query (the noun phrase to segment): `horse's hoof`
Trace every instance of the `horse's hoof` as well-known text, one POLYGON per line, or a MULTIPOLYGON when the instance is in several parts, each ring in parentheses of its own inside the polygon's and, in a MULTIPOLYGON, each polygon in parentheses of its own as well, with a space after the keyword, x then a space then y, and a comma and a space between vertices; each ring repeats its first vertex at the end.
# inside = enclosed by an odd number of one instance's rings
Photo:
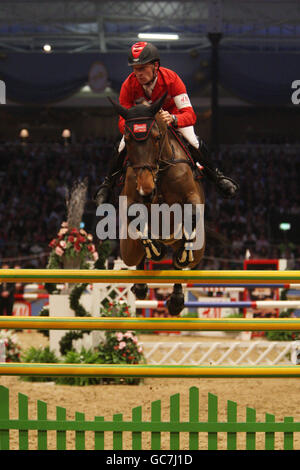
POLYGON ((178 316, 183 309, 184 307, 184 296, 183 292, 178 294, 171 294, 170 298, 166 302, 169 313, 172 316, 178 316))
POLYGON ((158 261, 162 260, 165 256, 167 252, 167 248, 162 244, 157 241, 148 239, 149 240, 142 240, 143 245, 146 252, 146 255, 147 259, 150 259, 154 261, 158 261))
POLYGON ((182 269, 189 266, 194 260, 193 250, 185 250, 185 248, 183 248, 179 250, 173 255, 173 262, 174 266, 178 269, 182 269))
POLYGON ((148 288, 147 284, 134 284, 131 288, 131 290, 135 295, 138 300, 144 300, 146 297, 148 292, 148 288))

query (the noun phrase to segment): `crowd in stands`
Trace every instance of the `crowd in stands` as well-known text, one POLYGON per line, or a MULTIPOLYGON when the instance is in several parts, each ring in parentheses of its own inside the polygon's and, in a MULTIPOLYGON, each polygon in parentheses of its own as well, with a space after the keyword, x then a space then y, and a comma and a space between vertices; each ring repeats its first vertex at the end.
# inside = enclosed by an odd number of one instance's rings
MULTIPOLYGON (((12 268, 17 263, 24 267, 46 267, 49 249, 48 244, 57 233, 66 216, 66 191, 71 188, 75 180, 88 178, 88 200, 86 206, 86 219, 91 226, 86 229, 90 230, 95 219, 96 206, 93 201, 93 193, 106 174, 108 161, 112 154, 114 142, 100 140, 70 145, 45 143, 41 144, 0 144, 0 263, 8 262, 12 268)), ((240 186, 239 198, 225 201, 208 181, 204 181, 206 197, 206 222, 225 239, 224 243, 208 239, 205 257, 201 269, 241 269, 247 250, 252 258, 288 258, 292 263, 291 269, 300 269, 300 243, 291 239, 289 232, 283 232, 274 238, 272 221, 279 217, 284 221, 287 216, 299 226, 300 202, 299 182, 300 178, 300 154, 290 146, 279 146, 275 149, 262 146, 260 148, 248 146, 243 150, 231 148, 221 149, 216 158, 224 173, 238 181, 240 186)), ((118 243, 112 243, 112 257, 118 257, 118 243)))

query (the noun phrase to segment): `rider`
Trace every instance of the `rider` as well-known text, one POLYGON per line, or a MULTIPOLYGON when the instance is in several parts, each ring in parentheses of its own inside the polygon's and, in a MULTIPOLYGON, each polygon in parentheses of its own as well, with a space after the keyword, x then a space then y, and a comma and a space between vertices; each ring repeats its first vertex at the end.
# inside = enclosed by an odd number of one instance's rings
MULTIPOLYGON (((189 149, 195 162, 199 162, 204 168, 203 172, 217 187, 224 197, 231 198, 236 196, 238 186, 232 179, 225 176, 214 165, 205 143, 196 136, 193 127, 196 121, 196 115, 191 104, 184 84, 180 78, 174 71, 160 66, 160 59, 158 50, 153 44, 146 42, 138 42, 131 47, 128 60, 128 65, 133 67, 133 71, 122 84, 119 101, 122 106, 129 109, 143 99, 151 103, 158 99, 167 91, 168 93, 161 110, 160 115, 165 122, 178 130, 190 144, 189 149)), ((121 170, 125 152, 125 144, 124 135, 125 119, 119 116, 119 129, 123 136, 119 144, 118 153, 110 162, 108 173, 103 182, 96 192, 95 199, 98 205, 107 202, 109 194, 115 180, 114 175, 118 174, 121 170)))

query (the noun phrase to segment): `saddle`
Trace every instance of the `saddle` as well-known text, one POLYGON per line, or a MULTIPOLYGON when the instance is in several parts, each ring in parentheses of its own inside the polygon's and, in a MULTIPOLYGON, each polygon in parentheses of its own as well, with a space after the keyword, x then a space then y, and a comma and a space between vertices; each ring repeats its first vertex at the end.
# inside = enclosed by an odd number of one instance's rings
MULTIPOLYGON (((196 164, 193 157, 191 152, 190 149, 191 146, 187 139, 176 129, 171 126, 169 126, 169 128, 173 135, 176 139, 185 152, 189 159, 189 165, 190 165, 193 172, 193 175, 196 180, 202 179, 203 175, 202 169, 199 168, 196 164)), ((179 159, 175 161, 179 162, 179 159)))

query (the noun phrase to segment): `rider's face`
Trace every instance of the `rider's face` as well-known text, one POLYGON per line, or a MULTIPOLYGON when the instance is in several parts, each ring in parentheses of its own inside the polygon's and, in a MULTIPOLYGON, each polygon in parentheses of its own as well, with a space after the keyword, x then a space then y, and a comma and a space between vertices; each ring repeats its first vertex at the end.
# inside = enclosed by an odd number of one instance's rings
POLYGON ((146 64, 142 65, 134 65, 133 67, 133 71, 138 81, 141 85, 145 85, 153 80, 156 70, 157 72, 158 66, 155 64, 146 64))

